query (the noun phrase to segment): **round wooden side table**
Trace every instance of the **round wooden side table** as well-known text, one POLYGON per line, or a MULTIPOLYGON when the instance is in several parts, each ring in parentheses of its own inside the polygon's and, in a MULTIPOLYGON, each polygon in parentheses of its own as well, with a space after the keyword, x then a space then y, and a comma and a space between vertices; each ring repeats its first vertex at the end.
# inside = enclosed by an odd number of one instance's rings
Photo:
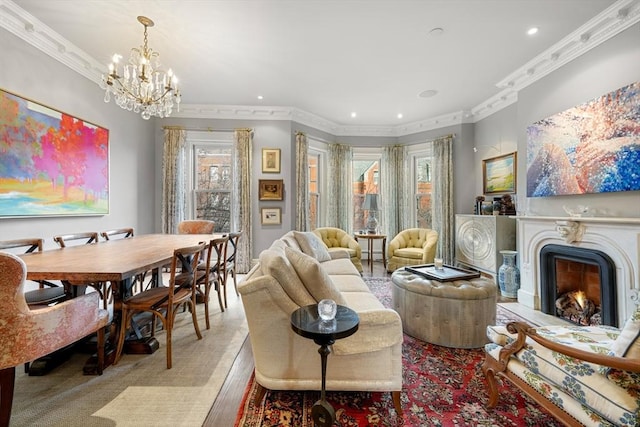
POLYGON ((358 233, 355 233, 354 237, 357 242, 360 239, 367 239, 368 247, 368 261, 370 268, 371 273, 373 273, 373 249, 375 240, 382 240, 382 259, 384 268, 386 269, 386 245, 387 235, 385 234, 358 233))

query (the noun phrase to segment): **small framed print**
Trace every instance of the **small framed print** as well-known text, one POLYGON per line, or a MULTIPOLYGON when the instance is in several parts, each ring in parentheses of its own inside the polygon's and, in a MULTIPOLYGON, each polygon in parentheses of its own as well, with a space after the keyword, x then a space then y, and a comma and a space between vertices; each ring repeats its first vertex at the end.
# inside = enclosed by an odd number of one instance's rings
POLYGON ((484 194, 496 194, 515 193, 516 189, 517 168, 517 151, 509 154, 483 160, 483 188, 484 194))
POLYGON ((264 225, 277 225, 281 224, 281 208, 277 208, 261 208, 261 223, 264 225))
POLYGON ((262 148, 262 173, 281 173, 281 150, 272 148, 262 148))
POLYGON ((283 201, 283 180, 279 180, 259 180, 259 201, 283 201))

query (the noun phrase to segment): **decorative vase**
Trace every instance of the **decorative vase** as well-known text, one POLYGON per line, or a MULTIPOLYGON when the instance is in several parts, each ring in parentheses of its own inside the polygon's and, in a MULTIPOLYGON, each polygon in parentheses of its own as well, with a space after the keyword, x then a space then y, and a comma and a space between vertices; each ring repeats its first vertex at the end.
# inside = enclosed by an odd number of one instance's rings
POLYGON ((517 292, 520 286, 520 273, 515 261, 516 259, 517 251, 505 250, 499 252, 503 255, 503 262, 498 271, 498 281, 501 294, 506 297, 511 298, 517 298, 517 292))

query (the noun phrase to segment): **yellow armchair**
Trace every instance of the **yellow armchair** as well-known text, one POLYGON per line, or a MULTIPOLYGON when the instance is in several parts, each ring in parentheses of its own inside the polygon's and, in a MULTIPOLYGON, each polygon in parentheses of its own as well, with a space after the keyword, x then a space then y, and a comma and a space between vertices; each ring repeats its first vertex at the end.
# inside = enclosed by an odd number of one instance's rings
POLYGON ((361 259, 361 247, 356 240, 342 229, 331 227, 320 227, 313 230, 313 233, 317 235, 324 243, 327 246, 329 253, 342 250, 342 251, 348 251, 351 261, 361 274, 363 270, 361 259))
POLYGON ((433 262, 435 255, 438 238, 438 233, 434 230, 422 228, 413 228, 404 230, 397 234, 391 241, 388 246, 387 253, 387 271, 392 272, 401 267, 409 265, 416 265, 429 263, 433 262))

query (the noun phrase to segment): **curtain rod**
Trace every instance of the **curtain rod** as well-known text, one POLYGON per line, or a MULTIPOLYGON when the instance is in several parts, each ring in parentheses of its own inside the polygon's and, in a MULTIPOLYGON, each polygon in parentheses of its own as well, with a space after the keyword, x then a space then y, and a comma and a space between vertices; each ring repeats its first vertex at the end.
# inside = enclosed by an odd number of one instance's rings
POLYGON ((238 130, 244 130, 248 131, 253 132, 253 128, 246 128, 228 129, 224 129, 208 127, 193 127, 173 126, 163 126, 162 128, 166 130, 169 129, 174 129, 190 131, 194 131, 217 132, 234 132, 238 130))

